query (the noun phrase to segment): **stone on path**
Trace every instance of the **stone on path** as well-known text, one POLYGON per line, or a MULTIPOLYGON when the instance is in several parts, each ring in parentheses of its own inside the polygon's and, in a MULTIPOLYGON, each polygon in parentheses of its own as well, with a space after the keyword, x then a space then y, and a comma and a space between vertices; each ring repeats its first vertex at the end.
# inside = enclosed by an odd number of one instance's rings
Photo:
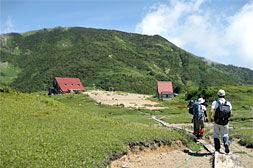
POLYGON ((244 168, 241 166, 240 165, 237 160, 237 156, 233 154, 224 154, 217 152, 215 152, 214 168, 244 168))

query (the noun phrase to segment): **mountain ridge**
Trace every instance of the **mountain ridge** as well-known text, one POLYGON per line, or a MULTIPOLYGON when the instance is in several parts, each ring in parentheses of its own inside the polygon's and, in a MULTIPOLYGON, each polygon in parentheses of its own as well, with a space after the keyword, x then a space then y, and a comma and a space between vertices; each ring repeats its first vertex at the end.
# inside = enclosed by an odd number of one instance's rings
POLYGON ((174 86, 204 86, 227 85, 234 85, 253 84, 253 71, 249 69, 228 65, 219 64, 205 62, 205 58, 196 56, 178 47, 164 38, 158 35, 150 36, 133 33, 129 33, 113 30, 97 29, 77 27, 70 27, 66 28, 60 27, 50 29, 44 29, 22 33, 15 33, 5 34, 0 36, 0 42, 1 62, 7 62, 21 69, 21 71, 10 85, 20 90, 28 92, 42 90, 50 86, 53 78, 57 76, 64 77, 76 77, 80 78, 84 86, 96 86, 100 88, 107 89, 112 86, 117 90, 127 91, 141 93, 154 93, 156 89, 156 81, 165 80, 173 81, 174 86))

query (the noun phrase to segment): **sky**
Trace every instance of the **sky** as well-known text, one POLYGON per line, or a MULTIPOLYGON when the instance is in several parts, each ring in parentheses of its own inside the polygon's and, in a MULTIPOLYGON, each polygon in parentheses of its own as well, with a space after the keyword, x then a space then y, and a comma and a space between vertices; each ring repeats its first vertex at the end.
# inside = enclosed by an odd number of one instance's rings
POLYGON ((1 11, 0 20, 0 33, 18 32, 18 33, 45 28, 51 28, 59 26, 68 27, 80 27, 106 29, 149 35, 159 35, 165 38, 179 47, 195 55, 207 58, 209 60, 227 65, 230 64, 237 66, 249 68, 253 70, 253 0, 0 0, 0 7, 1 11))

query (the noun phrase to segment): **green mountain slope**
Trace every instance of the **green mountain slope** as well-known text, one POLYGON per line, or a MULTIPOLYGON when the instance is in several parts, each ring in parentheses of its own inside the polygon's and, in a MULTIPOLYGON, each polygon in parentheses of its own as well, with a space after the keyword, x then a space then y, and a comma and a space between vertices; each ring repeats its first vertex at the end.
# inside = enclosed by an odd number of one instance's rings
POLYGON ((126 33, 112 30, 106 30, 82 28, 77 27, 71 28, 63 28, 59 27, 52 29, 44 29, 21 34, 15 33, 1 35, 1 42, 0 46, 1 62, 7 62, 18 67, 21 71, 11 85, 21 90, 30 92, 45 89, 49 87, 54 77, 75 77, 80 78, 84 86, 93 86, 94 84, 98 87, 105 89, 109 87, 113 87, 117 90, 142 93, 154 93, 156 89, 156 81, 161 80, 169 80, 173 82, 175 86, 181 85, 196 86, 204 85, 204 86, 227 85, 253 84, 253 71, 248 69, 231 66, 227 66, 220 64, 208 64, 203 58, 195 56, 177 47, 165 39, 159 36, 149 36, 130 33, 126 33))

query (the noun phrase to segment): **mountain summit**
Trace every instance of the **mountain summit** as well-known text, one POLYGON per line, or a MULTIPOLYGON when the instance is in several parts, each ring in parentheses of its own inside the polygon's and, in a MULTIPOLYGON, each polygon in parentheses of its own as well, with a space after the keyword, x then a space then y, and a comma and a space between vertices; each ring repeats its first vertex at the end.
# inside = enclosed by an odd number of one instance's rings
POLYGON ((172 81, 174 86, 184 85, 189 86, 239 85, 244 84, 253 84, 253 71, 249 69, 234 66, 211 62, 201 57, 196 56, 179 48, 159 35, 151 36, 121 32, 120 31, 74 27, 68 28, 58 27, 51 29, 44 29, 22 33, 14 33, 4 34, 0 36, 0 45, 1 63, 6 62, 13 67, 20 69, 16 76, 9 84, 14 87, 23 91, 31 92, 46 89, 51 85, 54 77, 72 77, 81 79, 84 86, 94 86, 105 89, 112 87, 118 90, 141 93, 154 93, 156 89, 156 81, 172 81))

